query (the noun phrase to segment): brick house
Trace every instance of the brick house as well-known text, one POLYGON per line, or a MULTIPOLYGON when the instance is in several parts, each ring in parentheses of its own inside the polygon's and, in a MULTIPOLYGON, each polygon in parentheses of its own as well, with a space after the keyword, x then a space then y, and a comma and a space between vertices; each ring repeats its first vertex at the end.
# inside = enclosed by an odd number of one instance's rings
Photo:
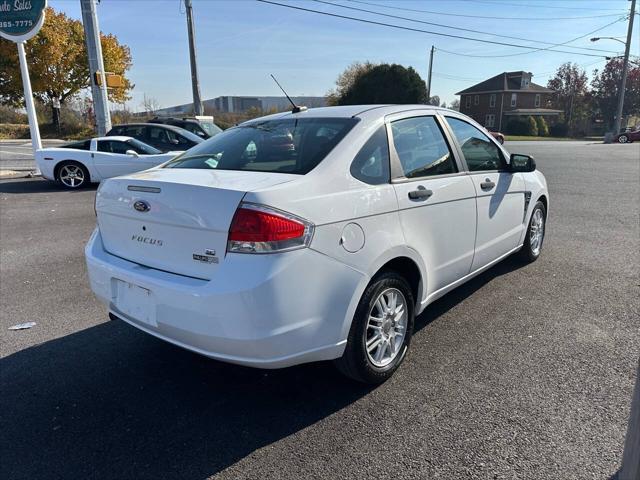
POLYGON ((551 108, 554 91, 531 82, 532 73, 523 71, 504 72, 457 93, 460 97, 460 112, 469 116, 490 130, 501 131, 505 129, 509 119, 514 117, 543 116, 546 122, 551 125, 557 121, 562 111, 551 108))

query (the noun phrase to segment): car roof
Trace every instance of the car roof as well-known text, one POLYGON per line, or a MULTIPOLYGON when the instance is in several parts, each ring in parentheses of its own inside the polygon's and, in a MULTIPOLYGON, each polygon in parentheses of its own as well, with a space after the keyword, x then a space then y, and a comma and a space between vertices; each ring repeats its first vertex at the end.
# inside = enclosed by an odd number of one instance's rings
POLYGON ((162 123, 149 123, 142 122, 138 123, 121 124, 113 126, 113 128, 121 127, 142 126, 147 126, 163 128, 169 129, 178 132, 176 133, 180 133, 184 130, 182 128, 171 125, 162 123))
POLYGON ((390 114, 412 110, 428 110, 449 112, 453 112, 451 110, 431 105, 422 104, 396 105, 373 105, 359 105, 337 106, 323 107, 307 109, 297 113, 287 112, 282 112, 250 120, 243 123, 248 124, 257 121, 261 121, 275 119, 283 119, 290 116, 293 118, 348 118, 359 117, 365 119, 379 118, 390 114))

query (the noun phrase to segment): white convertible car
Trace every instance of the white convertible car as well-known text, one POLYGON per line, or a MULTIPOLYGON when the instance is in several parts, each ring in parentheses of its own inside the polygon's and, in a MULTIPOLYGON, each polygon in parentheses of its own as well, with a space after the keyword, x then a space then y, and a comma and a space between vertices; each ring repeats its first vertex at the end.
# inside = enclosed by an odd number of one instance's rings
POLYGON ((131 137, 119 136, 109 136, 90 139, 70 144, 60 147, 40 149, 35 153, 36 162, 44 178, 60 182, 65 187, 71 189, 81 188, 92 182, 96 183, 108 178, 133 173, 151 168, 171 159, 181 152, 177 151, 162 153, 155 148, 131 137))

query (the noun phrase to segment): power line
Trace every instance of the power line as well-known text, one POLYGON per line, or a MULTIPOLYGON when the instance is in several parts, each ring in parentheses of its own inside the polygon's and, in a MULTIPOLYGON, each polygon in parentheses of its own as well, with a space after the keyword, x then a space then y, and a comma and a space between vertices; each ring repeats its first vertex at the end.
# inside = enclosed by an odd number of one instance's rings
POLYGON ((594 11, 614 11, 619 9, 609 9, 581 7, 571 7, 552 5, 530 5, 519 3, 513 3, 501 2, 486 0, 457 0, 462 1, 477 3, 496 5, 505 6, 512 6, 534 8, 538 8, 540 9, 545 8, 554 9, 575 10, 579 10, 583 11, 587 10, 594 11))
MULTIPOLYGON (((487 32, 437 23, 419 20, 395 15, 387 14, 381 12, 338 4, 323 0, 311 0, 317 3, 325 4, 333 6, 382 16, 397 19, 451 29, 486 35, 515 40, 538 43, 538 44, 555 45, 551 42, 547 42, 539 40, 505 35, 502 35, 497 33, 487 32)), ((615 53, 608 50, 599 49, 587 47, 567 46, 567 48, 581 49, 585 50, 602 52, 610 54, 615 53)))
MULTIPOLYGON (((617 20, 597 29, 562 43, 555 44, 549 47, 534 49, 528 52, 520 52, 511 54, 493 55, 463 54, 465 53, 454 52, 442 49, 437 50, 450 54, 467 57, 478 58, 500 58, 517 56, 542 51, 563 52, 560 50, 551 50, 552 48, 565 45, 593 34, 621 21, 622 20, 617 20)), ((577 52, 568 52, 564 51, 564 53, 575 53, 576 55, 591 56, 600 56, 598 55, 594 55, 577 52)))
POLYGON ((480 39, 445 33, 425 30, 409 27, 392 24, 343 15, 315 10, 287 4, 283 4, 268 0, 255 0, 259 2, 296 10, 308 12, 326 16, 344 19, 402 30, 428 34, 471 41, 480 43, 506 46, 537 51, 540 50, 545 50, 560 53, 593 57, 603 57, 603 55, 592 54, 579 52, 574 52, 563 50, 557 50, 543 49, 537 49, 534 47, 495 41, 480 39))
POLYGON ((418 13, 426 13, 438 15, 458 17, 498 20, 515 20, 538 21, 554 21, 569 20, 586 19, 612 17, 622 15, 617 13, 611 14, 606 14, 586 16, 568 17, 508 17, 488 16, 465 14, 441 12, 428 10, 386 5, 359 0, 346 0, 350 2, 396 10, 400 10, 418 13))

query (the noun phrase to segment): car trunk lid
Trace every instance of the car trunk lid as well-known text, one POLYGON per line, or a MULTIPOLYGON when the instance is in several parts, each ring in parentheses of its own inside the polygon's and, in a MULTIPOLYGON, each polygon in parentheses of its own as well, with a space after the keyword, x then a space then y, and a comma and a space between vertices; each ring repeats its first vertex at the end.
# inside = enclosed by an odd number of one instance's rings
POLYGON ((96 214, 104 246, 109 253, 139 264, 173 273, 204 279, 211 279, 225 259, 226 246, 229 228, 235 212, 246 192, 266 188, 296 179, 297 175, 260 172, 158 168, 127 176, 110 179, 103 183, 96 196, 96 214))

